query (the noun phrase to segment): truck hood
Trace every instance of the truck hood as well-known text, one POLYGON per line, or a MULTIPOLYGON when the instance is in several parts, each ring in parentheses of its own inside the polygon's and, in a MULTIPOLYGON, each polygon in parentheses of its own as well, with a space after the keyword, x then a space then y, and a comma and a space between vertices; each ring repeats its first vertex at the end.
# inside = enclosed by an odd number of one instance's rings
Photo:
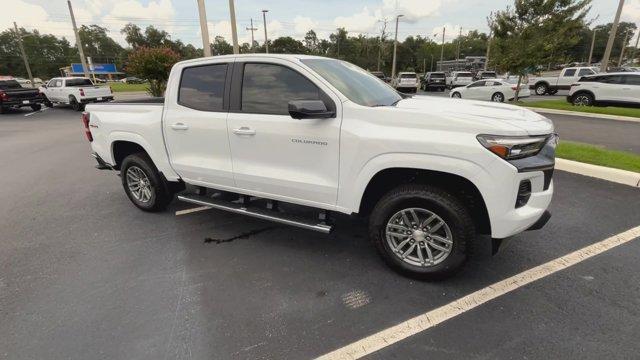
POLYGON ((476 123, 483 128, 490 127, 498 131, 503 130, 505 134, 513 133, 517 128, 529 135, 537 135, 548 134, 554 131, 553 123, 543 116, 525 108, 512 105, 489 102, 426 96, 413 96, 413 97, 401 100, 395 107, 412 112, 418 111, 427 114, 437 113, 443 117, 458 121, 464 121, 468 123, 476 123))

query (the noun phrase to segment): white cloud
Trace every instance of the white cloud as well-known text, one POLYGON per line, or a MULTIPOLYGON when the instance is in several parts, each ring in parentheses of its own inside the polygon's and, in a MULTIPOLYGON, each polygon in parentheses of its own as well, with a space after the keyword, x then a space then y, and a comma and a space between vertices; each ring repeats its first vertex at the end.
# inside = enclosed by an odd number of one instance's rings
MULTIPOLYGON (((208 21, 208 26, 210 41, 213 42, 216 36, 220 36, 224 38, 228 43, 232 44, 232 36, 231 25, 230 21, 226 20, 221 20, 223 21, 213 23, 208 21)), ((250 43, 251 39, 250 32, 242 28, 238 27, 237 30, 238 40, 239 44, 250 43)), ((200 31, 198 28, 197 35, 200 38, 200 31)), ((257 38, 258 33, 254 32, 254 36, 257 38)), ((198 43, 198 47, 201 47, 200 43, 198 43)))
POLYGON ((362 11, 347 17, 341 16, 335 18, 334 25, 339 28, 344 27, 347 31, 364 33, 371 32, 375 32, 374 30, 378 21, 382 19, 382 13, 380 9, 373 11, 371 11, 365 6, 362 11))
POLYGON ((150 18, 154 19, 153 26, 166 31, 171 35, 174 40, 178 39, 175 33, 181 29, 171 22, 175 16, 175 10, 171 0, 163 0, 151 1, 145 6, 140 1, 134 0, 119 0, 111 3, 112 7, 110 12, 101 19, 101 23, 106 24, 110 32, 110 36, 120 43, 125 44, 124 37, 119 31, 128 23, 134 23, 143 28, 147 27, 139 23, 147 23, 150 18))
POLYGON ((442 4, 442 0, 383 0, 382 8, 383 12, 393 14, 394 16, 400 14, 404 15, 404 21, 410 22, 412 23, 437 14, 442 4))
POLYGON ((64 21, 52 20, 43 7, 38 5, 28 3, 22 0, 13 0, 10 6, 4 6, 0 15, 0 29, 14 28, 13 22, 15 21, 19 27, 23 27, 29 30, 38 29, 43 33, 49 33, 58 36, 67 38, 71 43, 75 43, 73 30, 70 21, 64 21))
POLYGON ((319 23, 315 21, 308 17, 296 16, 294 19, 294 37, 303 37, 310 30, 318 27, 319 23))

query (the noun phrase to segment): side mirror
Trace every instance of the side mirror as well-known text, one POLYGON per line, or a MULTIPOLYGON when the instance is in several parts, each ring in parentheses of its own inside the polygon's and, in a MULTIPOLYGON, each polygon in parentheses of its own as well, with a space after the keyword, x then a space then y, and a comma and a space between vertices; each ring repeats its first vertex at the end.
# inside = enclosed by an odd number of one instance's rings
POLYGON ((45 84, 42 85, 43 88, 47 88, 47 85, 45 84))
POLYGON ((327 109, 323 101, 319 100, 293 100, 288 103, 288 110, 291 117, 295 119, 313 119, 330 118, 335 116, 335 112, 327 109))

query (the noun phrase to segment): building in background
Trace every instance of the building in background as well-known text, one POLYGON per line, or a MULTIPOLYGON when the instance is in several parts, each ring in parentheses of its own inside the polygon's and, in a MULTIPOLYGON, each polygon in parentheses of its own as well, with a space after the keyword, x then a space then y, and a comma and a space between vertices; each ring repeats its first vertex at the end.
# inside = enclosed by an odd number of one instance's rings
POLYGON ((451 71, 471 71, 475 72, 483 69, 486 61, 486 56, 466 56, 458 60, 453 60, 437 61, 437 69, 440 71, 450 72, 451 71))

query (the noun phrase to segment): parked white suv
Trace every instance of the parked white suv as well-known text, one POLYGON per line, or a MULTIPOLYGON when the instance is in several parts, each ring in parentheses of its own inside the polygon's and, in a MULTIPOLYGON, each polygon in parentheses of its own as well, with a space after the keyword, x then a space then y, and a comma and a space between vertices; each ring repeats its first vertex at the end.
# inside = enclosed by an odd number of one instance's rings
POLYGON ((420 81, 418 75, 414 72, 400 72, 392 81, 391 85, 399 91, 406 92, 417 92, 420 86, 420 81))
POLYGON ((571 86, 567 100, 575 105, 593 105, 599 103, 626 104, 635 105, 640 104, 640 72, 621 72, 617 73, 609 73, 583 77, 571 86))
POLYGON ((466 71, 453 71, 447 78, 447 87, 451 89, 461 86, 465 86, 471 84, 474 80, 473 73, 466 71))
MULTIPOLYGON (((518 89, 517 82, 514 84, 507 80, 493 79, 482 80, 476 81, 466 86, 457 88, 451 91, 450 97, 455 98, 459 98, 481 100, 497 102, 503 102, 512 100, 515 98, 516 90, 518 89)), ((519 98, 525 98, 530 96, 530 91, 526 85, 521 83, 519 95, 519 98)))
POLYGON ((188 60, 175 64, 170 74, 165 98, 89 105, 82 119, 98 168, 119 170, 124 191, 135 206, 146 211, 164 210, 179 191, 179 200, 327 233, 332 230, 330 212, 365 215, 369 220, 368 234, 385 261, 397 271, 419 278, 435 278, 453 274, 465 261, 470 245, 479 233, 491 236, 496 249, 501 240, 529 229, 538 229, 550 218, 547 209, 553 193, 552 177, 556 142, 552 121, 527 109, 506 105, 424 96, 404 96, 360 67, 340 60, 302 55, 243 54, 188 60), (278 201, 318 209, 319 218, 304 218, 310 211, 290 212, 291 206, 278 207, 278 201), (228 201, 232 194, 241 194, 240 201, 228 201))
POLYGON ((547 94, 552 95, 556 94, 560 90, 570 90, 571 85, 580 79, 581 77, 591 75, 597 74, 597 68, 591 67, 572 67, 568 68, 564 68, 558 76, 542 77, 529 77, 529 88, 534 91, 536 95, 543 95, 547 94))
POLYGON ((60 77, 53 78, 45 85, 40 88, 41 92, 46 96, 45 106, 51 107, 54 104, 66 104, 71 106, 74 110, 81 111, 87 103, 106 102, 113 100, 113 94, 110 87, 102 86, 102 87, 94 85, 90 79, 82 77, 60 77))

